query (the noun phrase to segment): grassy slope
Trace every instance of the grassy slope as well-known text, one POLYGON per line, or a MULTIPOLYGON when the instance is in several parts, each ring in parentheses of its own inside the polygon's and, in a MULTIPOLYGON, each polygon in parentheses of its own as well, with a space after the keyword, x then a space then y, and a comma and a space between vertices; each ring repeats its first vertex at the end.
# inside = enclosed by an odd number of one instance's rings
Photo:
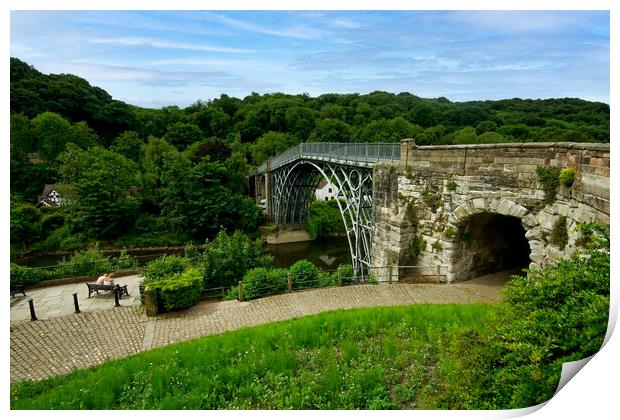
POLYGON ((469 305, 419 305, 338 311, 250 328, 173 345, 63 376, 34 383, 27 382, 11 386, 11 409, 226 409, 241 408, 308 409, 312 408, 339 409, 432 408, 432 399, 423 398, 434 385, 433 370, 439 360, 449 358, 449 344, 462 327, 483 331, 495 309, 494 305, 473 304, 469 305))

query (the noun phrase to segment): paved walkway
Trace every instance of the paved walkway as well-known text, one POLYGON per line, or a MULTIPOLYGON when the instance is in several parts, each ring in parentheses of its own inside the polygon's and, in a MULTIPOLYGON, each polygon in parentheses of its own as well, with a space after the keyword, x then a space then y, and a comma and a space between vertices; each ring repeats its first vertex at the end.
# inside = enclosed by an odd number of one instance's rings
MULTIPOLYGON (((54 318, 65 315, 73 314, 75 310, 73 298, 73 293, 78 293, 80 312, 89 313, 113 308, 115 303, 113 293, 105 292, 93 293, 88 299, 88 289, 85 282, 34 289, 26 289, 26 296, 19 294, 11 298, 10 309, 11 322, 21 320, 30 320, 29 299, 33 299, 36 316, 41 320, 54 318)), ((123 306, 140 305, 139 286, 140 276, 134 275, 121 277, 114 280, 118 284, 128 286, 129 296, 123 295, 119 303, 123 306)))
POLYGON ((39 321, 34 322, 23 318, 23 308, 16 305, 11 308, 10 376, 12 382, 27 379, 37 380, 101 363, 106 360, 119 358, 169 344, 240 328, 339 309, 424 303, 447 303, 498 302, 501 298, 499 292, 509 273, 498 273, 466 282, 451 284, 390 284, 337 287, 278 295, 242 303, 235 301, 203 302, 188 310, 155 317, 147 317, 139 303, 137 284, 140 278, 133 276, 118 279, 121 284, 136 284, 130 287, 131 300, 123 300, 120 307, 114 307, 114 299, 101 296, 91 298, 95 303, 79 314, 73 314, 72 288, 80 286, 57 286, 63 291, 43 290, 35 296, 35 291, 27 292, 32 299, 48 300, 51 306, 56 298, 62 308, 55 317, 49 312, 45 316, 42 303, 39 321), (66 304, 64 299, 67 295, 71 297, 70 304, 66 304), (131 287, 137 288, 133 293, 131 287))

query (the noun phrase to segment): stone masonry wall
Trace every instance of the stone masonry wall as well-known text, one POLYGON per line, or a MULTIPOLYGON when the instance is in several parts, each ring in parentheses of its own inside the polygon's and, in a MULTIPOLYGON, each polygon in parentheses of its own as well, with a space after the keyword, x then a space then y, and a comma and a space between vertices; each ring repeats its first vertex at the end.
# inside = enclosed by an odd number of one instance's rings
POLYGON ((421 265, 429 268, 400 271, 399 276, 436 273, 436 265, 441 265, 441 281, 460 281, 477 275, 471 262, 476 258, 476 252, 464 239, 464 229, 473 216, 487 213, 513 217, 520 220, 530 249, 530 268, 541 267, 571 255, 575 250, 575 242, 579 237, 577 223, 594 221, 609 225, 610 203, 609 177, 610 171, 609 144, 561 143, 528 143, 442 146, 416 146, 413 140, 402 140, 400 165, 377 165, 374 170, 373 191, 375 230, 372 247, 372 265, 376 267, 391 265, 421 265), (570 167, 576 170, 575 182, 571 188, 560 187, 553 203, 545 204, 543 187, 536 173, 537 166, 570 167), (560 215, 567 217, 568 243, 563 250, 549 243, 549 235, 560 215), (412 243, 424 244, 416 262, 411 253, 412 243))

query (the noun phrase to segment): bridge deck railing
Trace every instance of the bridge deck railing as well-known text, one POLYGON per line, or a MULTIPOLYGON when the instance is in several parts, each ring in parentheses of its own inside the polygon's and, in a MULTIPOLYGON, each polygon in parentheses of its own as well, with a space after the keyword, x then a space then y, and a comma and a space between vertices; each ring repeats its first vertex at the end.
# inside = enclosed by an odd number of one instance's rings
MULTIPOLYGON (((271 159, 269 165, 271 170, 278 168, 299 159, 312 159, 317 160, 341 162, 345 164, 368 166, 383 160, 388 160, 392 161, 400 159, 400 143, 301 143, 287 150, 281 154, 271 159)), ((267 163, 264 163, 257 168, 256 173, 264 173, 267 168, 267 163)))

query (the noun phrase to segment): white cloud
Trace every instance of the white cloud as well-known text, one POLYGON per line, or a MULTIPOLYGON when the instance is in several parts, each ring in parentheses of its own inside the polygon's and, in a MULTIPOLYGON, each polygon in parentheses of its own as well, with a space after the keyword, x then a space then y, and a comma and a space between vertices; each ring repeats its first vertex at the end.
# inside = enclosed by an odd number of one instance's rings
POLYGON ((251 53, 255 50, 216 46, 205 44, 193 44, 189 43, 165 41, 147 38, 119 37, 117 38, 93 38, 89 40, 90 43, 126 46, 141 46, 154 48, 171 49, 182 49, 200 51, 234 53, 251 53))
POLYGON ((329 32, 304 25, 287 26, 279 25, 274 28, 268 27, 246 22, 228 17, 223 15, 212 13, 210 15, 216 18, 221 22, 234 27, 248 31, 281 37, 296 38, 308 40, 322 38, 328 36, 329 32))

